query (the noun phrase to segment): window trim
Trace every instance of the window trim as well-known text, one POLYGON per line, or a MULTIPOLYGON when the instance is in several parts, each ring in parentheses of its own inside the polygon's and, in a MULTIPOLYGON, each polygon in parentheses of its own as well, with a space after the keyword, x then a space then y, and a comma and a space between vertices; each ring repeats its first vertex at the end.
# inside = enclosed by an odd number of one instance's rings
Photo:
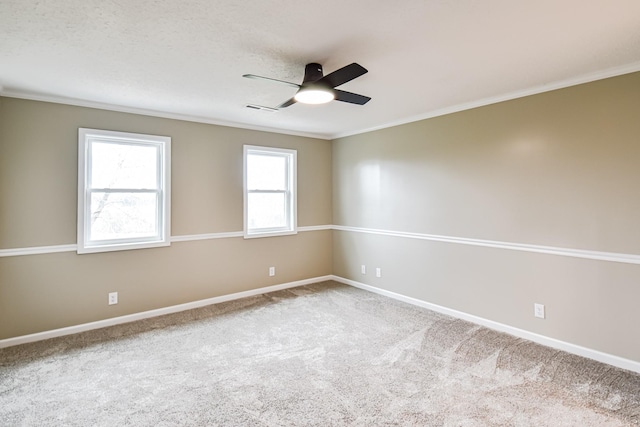
POLYGON ((171 137, 84 128, 78 128, 78 189, 77 230, 77 253, 82 254, 170 246, 171 233, 171 137), (156 194, 159 200, 156 212, 159 230, 157 236, 88 241, 89 231, 89 223, 85 220, 90 217, 90 192, 104 190, 111 193, 125 192, 130 193, 145 193, 156 194), (156 147, 158 151, 157 160, 156 178, 159 189, 136 189, 132 188, 108 189, 91 188, 89 184, 91 163, 90 157, 92 142, 110 142, 118 144, 152 146, 156 147))
POLYGON ((267 237, 290 235, 297 235, 297 150, 262 146, 248 145, 243 145, 243 231, 245 239, 267 237), (247 164, 248 154, 260 154, 280 156, 286 155, 288 168, 287 172, 288 178, 288 189, 284 191, 276 190, 249 190, 247 180, 247 164), (288 206, 288 227, 264 228, 251 231, 248 224, 248 199, 249 193, 285 193, 288 206))

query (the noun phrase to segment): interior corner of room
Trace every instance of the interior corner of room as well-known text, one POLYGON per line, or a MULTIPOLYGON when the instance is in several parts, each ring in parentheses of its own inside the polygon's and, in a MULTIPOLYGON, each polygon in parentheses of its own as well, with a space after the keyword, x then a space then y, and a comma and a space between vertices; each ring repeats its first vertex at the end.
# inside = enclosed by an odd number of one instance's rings
POLYGON ((63 333, 187 307, 331 278, 632 370, 640 373, 640 340, 635 339, 640 318, 640 229, 637 225, 640 152, 640 72, 628 74, 373 131, 331 139, 312 138, 10 97, 0 97, 0 343, 4 346, 63 333), (77 132, 80 127, 166 135, 172 137, 172 190, 171 245, 167 247, 81 255, 76 254, 77 132), (242 157, 244 144, 297 149, 298 234, 260 239, 242 239, 242 157), (108 304, 107 295, 117 291, 117 304, 108 304))

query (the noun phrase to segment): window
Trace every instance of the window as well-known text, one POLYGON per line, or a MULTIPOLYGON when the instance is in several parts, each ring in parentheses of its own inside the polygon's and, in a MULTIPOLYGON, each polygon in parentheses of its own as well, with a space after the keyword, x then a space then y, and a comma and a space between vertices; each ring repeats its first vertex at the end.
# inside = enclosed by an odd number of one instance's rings
POLYGON ((85 253, 165 246, 170 245, 170 137, 137 134, 79 128, 78 160, 79 166, 78 181, 78 253, 85 253))
POLYGON ((292 234, 297 233, 296 216, 296 162, 297 152, 292 150, 253 146, 244 146, 244 230, 245 238, 292 234))

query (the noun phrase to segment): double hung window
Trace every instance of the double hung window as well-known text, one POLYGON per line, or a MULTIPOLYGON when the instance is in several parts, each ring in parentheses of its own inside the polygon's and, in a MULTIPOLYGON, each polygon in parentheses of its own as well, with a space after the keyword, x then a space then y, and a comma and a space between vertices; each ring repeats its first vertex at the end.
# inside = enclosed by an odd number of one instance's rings
POLYGON ((84 253, 166 246, 170 244, 170 151, 171 139, 167 137, 79 128, 78 215, 78 253, 84 253))
POLYGON ((244 146, 244 238, 291 234, 297 233, 296 216, 296 164, 297 152, 293 150, 254 146, 244 146))

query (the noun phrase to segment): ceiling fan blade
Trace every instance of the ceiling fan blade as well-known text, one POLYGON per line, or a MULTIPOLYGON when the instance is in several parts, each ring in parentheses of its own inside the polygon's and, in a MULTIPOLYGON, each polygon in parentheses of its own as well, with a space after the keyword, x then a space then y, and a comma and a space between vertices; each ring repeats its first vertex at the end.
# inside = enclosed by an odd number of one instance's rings
POLYGON ((368 70, 356 63, 352 63, 329 74, 318 80, 317 83, 321 83, 326 84, 333 88, 339 86, 360 76, 368 72, 368 70))
POLYGON ((335 100, 346 102, 354 104, 363 105, 367 103, 372 98, 365 96, 361 95, 336 89, 334 91, 336 96, 335 100))
POLYGON ((294 98, 292 98, 288 100, 281 104, 276 107, 277 109, 284 108, 288 107, 288 106, 292 105, 297 102, 294 98))
POLYGON ((242 76, 246 78, 257 79, 267 80, 271 81, 288 85, 296 88, 300 88, 300 85, 293 83, 285 81, 275 79, 256 75, 250 74, 246 74, 242 76))

